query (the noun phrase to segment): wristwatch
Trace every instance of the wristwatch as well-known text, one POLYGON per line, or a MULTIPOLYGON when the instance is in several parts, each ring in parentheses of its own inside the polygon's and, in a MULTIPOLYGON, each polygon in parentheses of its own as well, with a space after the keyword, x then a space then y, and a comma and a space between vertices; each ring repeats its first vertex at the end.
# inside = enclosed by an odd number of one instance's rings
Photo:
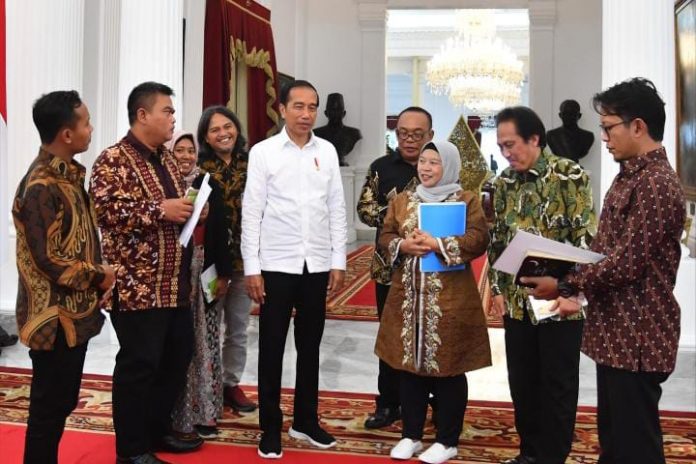
POLYGON ((560 296, 565 298, 569 298, 577 293, 577 288, 572 284, 564 280, 559 280, 557 286, 557 290, 560 296))

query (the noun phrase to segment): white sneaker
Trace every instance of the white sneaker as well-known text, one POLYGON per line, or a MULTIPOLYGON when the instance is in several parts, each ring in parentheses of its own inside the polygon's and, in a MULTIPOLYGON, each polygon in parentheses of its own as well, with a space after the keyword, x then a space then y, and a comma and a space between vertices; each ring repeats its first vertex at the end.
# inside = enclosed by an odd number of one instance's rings
POLYGON ((416 452, 420 451, 423 447, 421 441, 414 441, 408 438, 404 438, 398 442, 398 444, 393 447, 390 452, 390 456, 392 459, 407 460, 411 458, 416 452))
POLYGON ((419 455, 418 460, 431 464, 441 464, 457 456, 457 447, 446 447, 440 443, 435 443, 425 451, 419 455))

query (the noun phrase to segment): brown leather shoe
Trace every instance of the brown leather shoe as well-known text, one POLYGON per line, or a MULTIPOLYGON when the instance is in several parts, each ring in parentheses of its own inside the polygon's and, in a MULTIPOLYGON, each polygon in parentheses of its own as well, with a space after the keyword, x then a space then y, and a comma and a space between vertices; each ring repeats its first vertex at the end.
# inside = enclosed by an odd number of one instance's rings
POLYGON ((238 386, 231 387, 229 386, 225 386, 223 396, 224 404, 231 407, 238 412, 253 412, 258 406, 246 396, 242 389, 238 386))

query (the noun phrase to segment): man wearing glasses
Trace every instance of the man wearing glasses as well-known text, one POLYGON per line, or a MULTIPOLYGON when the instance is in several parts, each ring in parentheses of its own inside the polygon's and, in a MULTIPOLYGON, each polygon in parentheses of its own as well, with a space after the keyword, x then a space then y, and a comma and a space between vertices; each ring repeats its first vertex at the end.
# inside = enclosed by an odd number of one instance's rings
POLYGON ((652 82, 642 78, 632 78, 595 95, 592 103, 600 116, 602 141, 621 168, 605 197, 598 233, 590 248, 607 256, 597 264, 578 266, 575 271, 560 281, 550 277, 530 279, 530 283, 536 285, 534 295, 546 299, 557 298, 559 314, 570 315, 577 313, 576 295, 582 292, 589 302, 582 351, 597 363, 597 424, 601 451, 599 463, 637 462, 655 464, 665 462, 658 407, 662 384, 675 368, 680 328, 680 308, 673 294, 681 253, 680 242, 685 220, 685 203, 678 177, 669 163, 662 143, 665 121, 664 103, 652 82))
MULTIPOLYGON (((398 140, 398 147, 395 152, 376 159, 370 166, 358 203, 357 210, 360 220, 367 225, 376 228, 376 243, 380 234, 382 225, 390 199, 405 189, 414 189, 418 183, 417 164, 422 147, 433 138, 432 115, 423 108, 413 106, 405 109, 398 116, 396 133, 398 140)), ((376 398, 376 409, 374 414, 365 421, 365 428, 376 429, 386 427, 400 418, 399 373, 381 360, 379 364, 378 387, 379 394, 376 398)), ((380 320, 391 282, 392 268, 376 244, 371 269, 371 278, 375 280, 377 309, 380 320)))

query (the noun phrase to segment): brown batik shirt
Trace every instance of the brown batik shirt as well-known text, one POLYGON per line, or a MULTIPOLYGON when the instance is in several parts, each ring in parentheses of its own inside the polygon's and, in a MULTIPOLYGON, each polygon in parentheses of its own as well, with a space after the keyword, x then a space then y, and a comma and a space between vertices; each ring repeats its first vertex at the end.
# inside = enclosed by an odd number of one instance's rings
POLYGON ((20 341, 34 350, 53 350, 59 322, 64 332, 67 344, 71 347, 83 344, 100 332, 104 318, 98 307, 100 292, 98 288, 104 277, 94 213, 84 188, 85 168, 75 161, 69 163, 41 149, 20 184, 15 196, 12 210, 17 236, 16 256, 19 278, 16 312, 20 341))
POLYGON ((103 151, 93 165, 90 192, 94 200, 98 223, 102 233, 102 248, 105 260, 116 268, 116 285, 119 310, 138 310, 154 308, 172 308, 189 306, 192 245, 184 249, 178 242, 181 226, 165 219, 162 203, 166 199, 184 197, 185 184, 172 153, 162 145, 152 152, 130 132, 121 141, 103 151))
POLYGON ((668 373, 674 369, 680 330, 680 308, 673 294, 677 271, 681 255, 680 241, 685 219, 685 205, 682 190, 676 174, 668 162, 664 147, 623 162, 620 171, 606 195, 600 219, 598 232, 591 246, 591 250, 607 255, 605 259, 596 264, 581 266, 567 280, 583 291, 589 303, 583 338, 582 351, 599 364, 625 370, 668 373))

